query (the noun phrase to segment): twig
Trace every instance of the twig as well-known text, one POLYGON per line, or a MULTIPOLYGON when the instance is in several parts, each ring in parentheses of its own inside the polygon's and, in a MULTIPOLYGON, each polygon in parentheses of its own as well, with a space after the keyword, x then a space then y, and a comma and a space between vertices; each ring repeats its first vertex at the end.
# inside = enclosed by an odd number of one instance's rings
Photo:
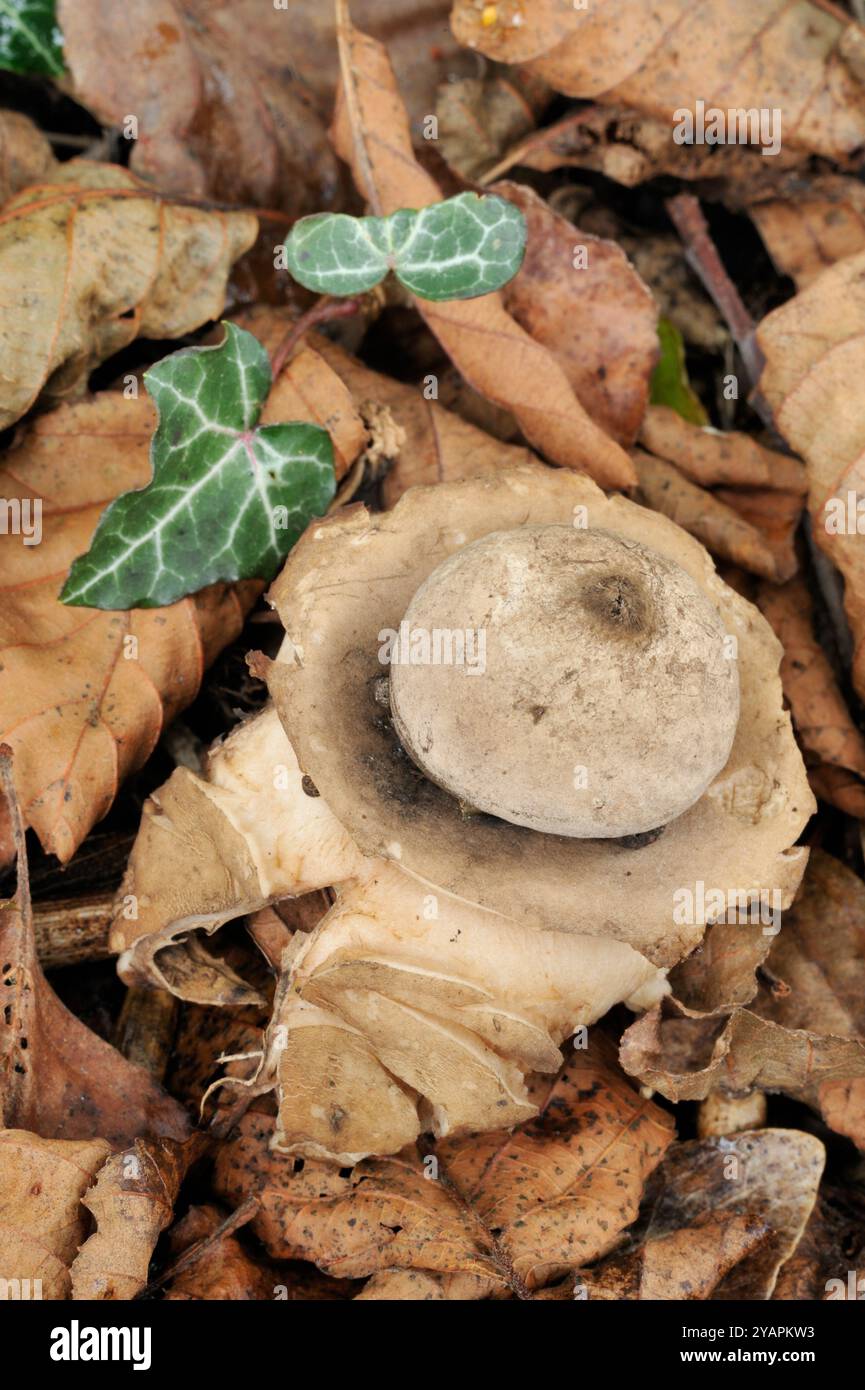
POLYGON ((680 194, 666 201, 667 210, 685 246, 686 260, 698 276, 726 322, 737 346, 748 376, 749 397, 755 409, 769 427, 773 427, 771 414, 756 389, 764 364, 764 359, 755 337, 756 326, 723 264, 711 236, 698 199, 690 194, 680 194))
POLYGON ((271 356, 272 380, 276 382, 299 341, 310 328, 318 324, 356 314, 360 310, 361 302, 358 298, 335 300, 325 296, 296 320, 286 333, 271 356))
POLYGON ((114 893, 93 893, 84 898, 38 902, 34 903, 34 917, 37 951, 43 967, 51 969, 78 964, 88 961, 107 959, 111 954, 108 944, 108 934, 113 915, 115 897, 114 893))
POLYGON ((159 1082, 163 1080, 174 1040, 179 1002, 166 990, 132 986, 128 989, 114 1032, 114 1045, 129 1061, 143 1068, 159 1082))
POLYGON ((156 1291, 169 1281, 200 1260, 201 1256, 215 1243, 248 1223, 255 1215, 259 1206, 259 1199, 257 1195, 253 1195, 248 1198, 208 1236, 203 1238, 184 1252, 142 1291, 135 1298, 141 1299, 156 1291))

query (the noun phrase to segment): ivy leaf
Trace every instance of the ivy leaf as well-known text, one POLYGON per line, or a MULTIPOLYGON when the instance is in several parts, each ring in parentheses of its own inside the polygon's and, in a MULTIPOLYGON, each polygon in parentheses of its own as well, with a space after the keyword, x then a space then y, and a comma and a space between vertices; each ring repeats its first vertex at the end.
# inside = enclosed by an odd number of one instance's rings
POLYGON ((465 193, 419 210, 401 209, 386 217, 354 217, 344 214, 318 214, 298 220, 286 241, 287 268, 297 281, 310 290, 333 295, 354 295, 373 288, 391 269, 406 289, 426 300, 469 299, 499 289, 516 275, 524 257, 527 233, 523 212, 513 204, 498 197, 465 193))
POLYGON ((681 333, 670 320, 662 317, 658 323, 658 335, 661 347, 661 354, 653 373, 650 385, 650 404, 669 406, 693 425, 704 426, 709 423, 708 416, 699 398, 691 386, 687 373, 684 343, 681 333))
POLYGON ((56 21, 54 0, 0 0, 0 67, 20 73, 58 77, 64 72, 62 49, 62 35, 56 21))
POLYGON ((271 577, 310 519, 324 513, 335 491, 332 443, 326 430, 301 422, 255 427, 272 381, 270 365, 264 346, 251 334, 227 322, 224 342, 216 347, 184 349, 162 360, 145 374, 145 383, 157 406, 159 419, 151 444, 152 480, 145 488, 119 496, 103 513, 88 552, 74 562, 60 597, 66 604, 109 609, 163 606, 216 581, 271 577))

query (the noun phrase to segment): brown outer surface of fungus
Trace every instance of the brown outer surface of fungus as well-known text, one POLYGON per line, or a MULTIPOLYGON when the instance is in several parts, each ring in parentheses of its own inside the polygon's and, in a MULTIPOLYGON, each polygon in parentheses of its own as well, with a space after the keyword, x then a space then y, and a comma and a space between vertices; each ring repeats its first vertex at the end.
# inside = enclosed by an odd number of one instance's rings
POLYGON ((673 921, 674 893, 700 885, 731 893, 780 893, 783 907, 793 899, 808 853, 793 847, 815 806, 782 697, 779 676, 780 646, 761 614, 720 580, 705 549, 666 518, 619 497, 607 498, 595 484, 580 475, 528 465, 494 475, 410 490, 390 513, 370 515, 364 507, 351 507, 308 529, 270 591, 290 638, 291 658, 269 666, 268 684, 300 765, 364 854, 393 860, 422 882, 534 927, 610 937, 629 944, 658 966, 669 967, 699 943, 706 923, 673 921), (635 852, 604 840, 579 840, 536 832, 485 816, 465 816, 455 799, 425 778, 404 752, 376 692, 382 675, 379 632, 397 628, 420 583, 450 554, 486 534, 519 526, 573 521, 576 507, 587 508, 588 524, 639 542, 680 564, 712 602, 737 644, 742 712, 729 761, 696 804, 670 824, 660 838, 635 852))

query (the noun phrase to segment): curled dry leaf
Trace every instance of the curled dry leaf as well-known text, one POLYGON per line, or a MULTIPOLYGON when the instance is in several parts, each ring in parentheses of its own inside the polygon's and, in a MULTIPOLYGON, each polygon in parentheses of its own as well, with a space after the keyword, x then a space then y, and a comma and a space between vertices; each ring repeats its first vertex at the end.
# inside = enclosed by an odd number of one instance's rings
POLYGON ((31 1281, 28 1292, 19 1292, 18 1297, 41 1297, 47 1300, 69 1299, 71 1292, 70 1268, 87 1230, 88 1216, 81 1201, 110 1152, 110 1145, 100 1138, 47 1139, 17 1128, 0 1129, 0 1280, 20 1289, 20 1281, 31 1281), (34 1292, 33 1280, 41 1281, 40 1293, 34 1292))
MULTIPOLYGON (((855 874, 818 849, 812 855, 803 888, 773 940, 763 974, 774 987, 763 986, 748 1010, 706 1013, 705 1006, 718 1007, 719 1001, 693 991, 687 1007, 670 1003, 635 1023, 624 1035, 621 1054, 624 1068, 672 1099, 701 1099, 719 1086, 734 1092, 754 1087, 783 1091, 821 1110, 826 1122, 865 1148, 865 974, 862 963, 865 952, 865 886, 855 874)), ((731 924, 724 930, 744 936, 760 935, 756 927, 731 924)))
POLYGON ((644 1185, 673 1137, 672 1117, 637 1093, 623 1077, 604 1038, 594 1036, 587 1051, 573 1050, 556 1077, 536 1081, 532 1090, 538 1116, 518 1130, 445 1141, 425 1155, 412 1148, 388 1159, 367 1159, 346 1174, 310 1159, 301 1167, 267 1147, 271 1124, 266 1116, 248 1114, 241 1122, 238 1137, 224 1145, 216 1161, 216 1190, 233 1205, 255 1192, 262 1208, 252 1226, 273 1258, 310 1259, 330 1274, 354 1278, 401 1270, 401 1280, 388 1283, 376 1296, 481 1297, 534 1290, 607 1252, 636 1215, 644 1185), (420 1292, 405 1277, 408 1271, 430 1275, 420 1292))
POLYGON ((49 176, 57 166, 50 144, 35 124, 26 116, 13 110, 0 109, 0 205, 29 184, 37 183, 49 176))
POLYGON ((222 313, 228 269, 256 238, 257 219, 249 214, 208 212, 163 201, 124 168, 75 159, 51 172, 50 182, 30 186, 8 201, 0 213, 0 288, 6 310, 0 332, 0 375, 4 383, 0 428, 10 425, 30 408, 43 388, 53 400, 81 392, 91 369, 139 337, 178 338, 222 313), (38 256, 41 270, 38 294, 33 291, 33 256, 38 256))
POLYGON ((861 537, 865 524, 865 471, 865 410, 849 386, 865 372, 865 340, 861 331, 865 315, 865 252, 861 252, 828 269, 791 300, 765 317, 756 336, 767 361, 758 388, 772 410, 779 431, 804 460, 809 474, 809 504, 816 543, 838 567, 845 581, 844 602, 854 639, 852 679, 859 696, 865 696, 865 549, 861 537))
POLYGON ((664 518, 603 494, 585 478, 534 466, 467 482, 410 491, 392 513, 374 517, 357 508, 308 531, 273 592, 291 636, 279 661, 254 667, 266 674, 292 743, 272 708, 239 728, 212 755, 205 779, 181 767, 147 805, 123 890, 139 902, 138 920, 116 919, 112 939, 125 979, 155 980, 182 997, 203 1002, 240 1002, 250 994, 189 936, 283 897, 337 884, 337 903, 312 934, 294 937, 254 1091, 280 1089, 279 1145, 350 1162, 367 1153, 396 1152, 430 1123, 439 1134, 516 1123, 533 1113, 523 1074, 557 1067, 561 1040, 623 999, 645 1007, 666 988, 662 973, 700 942, 706 920, 670 921, 684 854, 698 880, 772 885, 788 903, 804 866, 804 853, 789 848, 811 811, 804 770, 780 703, 776 644, 758 613, 718 581, 702 548, 664 518), (586 507, 592 524, 641 541, 682 564, 738 637, 743 710, 729 763, 699 803, 641 851, 640 871, 620 846, 549 836, 461 815, 455 799, 419 777, 399 751, 376 696, 381 628, 398 628, 411 596, 439 563, 474 538, 530 524, 572 522, 575 507, 586 507), (602 926, 595 905, 607 903, 602 926))
POLYGON ((780 1270, 773 1296, 775 1300, 814 1300, 845 1301, 851 1298, 850 1271, 854 1277, 853 1289, 864 1289, 861 1280, 865 1275, 865 1205, 860 1189, 837 1185, 824 1179, 814 1209, 797 1248, 780 1270))
POLYGON ((758 605, 772 626, 784 650, 781 667, 782 684, 801 743, 811 764, 810 779, 815 793, 851 816, 865 819, 865 739, 854 722, 837 682, 830 662, 814 633, 814 610, 809 590, 803 579, 797 578, 780 587, 761 586, 757 599, 758 605))
MULTIPOLYGON (((622 449, 588 418, 557 359, 514 321, 497 293, 472 300, 436 303, 414 300, 425 321, 462 374, 480 394, 514 412, 527 439, 554 462, 588 472, 606 487, 628 487, 634 483, 633 469, 622 449)), ((403 207, 424 207, 442 198, 438 186, 416 160, 412 150, 408 121, 387 53, 383 46, 348 24, 344 37, 345 63, 332 134, 337 152, 351 165, 356 184, 377 215, 388 215, 403 207)))
POLYGON ((131 1144, 139 1136, 155 1135, 183 1139, 189 1128, 184 1112, 143 1069, 128 1062, 119 1052, 92 1032, 62 1004, 46 980, 38 960, 26 881, 27 868, 19 845, 19 897, 0 908, 0 982, 3 988, 4 1011, 0 1016, 0 1120, 5 1127, 28 1130, 47 1139, 92 1139, 94 1135, 115 1145, 131 1144))
POLYGON ((648 505, 694 535, 714 554, 764 578, 779 579, 776 557, 764 536, 725 503, 684 476, 676 466, 639 449, 633 449, 632 455, 639 481, 640 492, 648 505))
POLYGON ((566 95, 630 107, 667 125, 668 133, 680 109, 693 110, 694 93, 700 93, 707 108, 779 108, 784 143, 801 152, 842 159, 865 144, 865 93, 861 79, 865 34, 839 10, 816 3, 787 4, 782 0, 741 0, 721 10, 692 5, 689 0, 601 0, 586 9, 569 8, 551 0, 536 0, 529 8, 513 0, 493 6, 492 22, 480 0, 456 0, 451 23, 460 42, 500 61, 528 63, 529 71, 566 95), (788 61, 791 50, 797 54, 795 68, 788 61))
POLYGON ((816 1137, 793 1130, 765 1129, 674 1145, 652 1179, 650 1198, 637 1230, 629 1235, 624 1248, 576 1278, 588 1299, 697 1300, 765 1300, 771 1297, 781 1269, 794 1253, 813 1210, 825 1160, 825 1149, 816 1137))
POLYGON ((528 187, 504 180, 490 189, 519 207, 525 216, 529 232, 526 256, 519 272, 503 291, 504 306, 514 319, 557 358, 583 407, 595 422, 620 443, 633 444, 648 403, 650 378, 658 356, 657 309, 651 294, 617 244, 588 235, 553 210, 528 187))
POLYGON ((734 488, 776 489, 804 494, 808 486, 806 470, 799 461, 764 447, 748 434, 693 425, 671 408, 660 405, 650 405, 645 413, 640 432, 640 442, 651 453, 672 463, 693 482, 704 488, 723 486, 734 488))
POLYGON ((94 1185, 82 1196, 82 1202, 94 1219, 97 1227, 80 1248, 71 1270, 72 1297, 77 1300, 132 1300, 146 1286, 150 1260, 160 1233, 170 1224, 181 1181, 199 1145, 199 1136, 194 1136, 183 1144, 167 1139, 147 1140, 137 1139, 132 1147, 109 1156, 97 1175, 94 1185))

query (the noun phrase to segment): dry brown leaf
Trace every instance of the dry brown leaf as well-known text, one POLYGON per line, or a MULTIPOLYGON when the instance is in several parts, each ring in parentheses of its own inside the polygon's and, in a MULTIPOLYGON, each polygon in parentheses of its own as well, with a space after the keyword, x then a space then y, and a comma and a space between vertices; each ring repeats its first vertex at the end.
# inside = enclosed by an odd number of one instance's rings
MULTIPOLYGON (((139 1136, 154 1135, 182 1139, 190 1129, 184 1112, 143 1069, 131 1064, 114 1048, 91 1031, 62 1004, 47 981, 38 960, 30 899, 24 831, 16 804, 11 806, 13 834, 18 855, 18 886, 16 896, 0 908, 0 978, 4 1008, 0 1016, 0 1122, 6 1128, 25 1129, 46 1139, 104 1139, 113 1144, 129 1144, 139 1136)), ((0 767, 5 788, 11 787, 9 748, 0 747, 0 767)))
MULTIPOLYGON (((514 412, 527 439, 556 463, 583 470, 607 487, 629 487, 635 482, 633 469, 623 450, 589 419, 576 397, 561 366, 549 351, 517 325, 504 308, 500 293, 469 300, 436 303, 414 300, 426 323, 469 383, 482 395, 514 412)), ((346 84, 341 85, 332 135, 338 153, 351 165, 358 188, 376 213, 387 214, 404 206, 423 207, 442 198, 439 187, 414 158, 407 118, 385 48, 349 24, 344 35, 346 84)))
POLYGON ((1 109, 0 114, 0 205, 29 184, 35 183, 47 178, 57 165, 50 144, 35 124, 27 117, 17 111, 1 109))
POLYGON ((771 1297, 781 1269, 796 1251, 814 1206, 826 1154, 818 1138, 794 1130, 762 1129, 724 1138, 706 1139, 673 1146, 652 1180, 652 1195, 638 1234, 620 1251, 576 1278, 590 1299, 695 1300, 764 1300, 771 1297))
POLYGON ((484 176, 488 180, 500 177, 517 166, 544 172, 570 167, 595 170, 628 188, 660 175, 670 174, 684 180, 723 179, 727 188, 750 188, 756 179, 781 183, 785 175, 802 161, 799 153, 783 149, 774 160, 764 159, 756 147, 735 145, 676 145, 671 139, 671 124, 642 114, 623 105, 583 105, 557 122, 533 132, 511 148, 484 176))
POLYGON ((762 535, 764 542, 774 561, 776 582, 782 582, 795 575, 799 564, 796 546, 796 539, 805 508, 805 500, 802 492, 765 488, 720 488, 714 490, 713 495, 719 503, 729 508, 746 523, 762 535))
POLYGON ((54 400, 82 391, 90 370, 140 336, 159 339, 180 337, 222 313, 229 267, 254 242, 258 222, 251 214, 211 212, 159 200, 125 168, 75 159, 51 172, 51 182, 30 186, 8 201, 0 213, 0 289, 5 309, 0 335, 0 377, 4 384, 0 428, 10 425, 29 409, 43 389, 54 400), (39 292, 33 290, 34 257, 40 265, 39 292))
MULTIPOLYGON (((216 1189, 232 1205, 257 1192, 263 1209, 252 1225, 273 1258, 311 1259, 329 1273, 358 1278, 387 1270, 412 1270, 445 1277, 444 1297, 450 1280, 462 1279, 461 1297, 532 1290, 608 1251, 636 1215, 644 1184, 672 1139, 672 1119, 626 1084, 603 1039, 593 1039, 587 1052, 573 1051, 556 1079, 538 1082, 540 1115, 519 1130, 444 1141, 425 1158, 412 1148, 390 1159, 367 1159, 347 1173, 309 1159, 297 1172, 295 1162, 265 1149, 272 1123, 262 1115, 246 1115, 238 1138, 226 1144, 217 1159, 216 1189), (465 1293, 466 1275, 475 1282, 474 1295, 465 1293)), ((385 1296, 406 1295, 403 1277, 385 1296)), ((410 1297, 430 1296, 431 1286, 426 1284, 410 1297)))
MULTIPOLYGON (((188 0, 151 0, 117 6, 109 0, 60 0, 57 11, 75 97, 106 125, 124 128, 131 112, 138 124, 133 136, 131 169, 165 193, 282 209, 295 216, 327 209, 339 201, 339 177, 318 104, 293 62, 303 54, 291 15, 275 7, 249 6, 188 0), (268 38, 252 53, 256 33, 264 24, 268 38)), ((274 241, 284 228, 274 225, 274 241)))
POLYGON ((659 354, 657 327, 658 312, 653 297, 617 244, 586 234, 556 212, 529 187, 504 180, 490 190, 520 207, 528 226, 527 253, 519 273, 503 290, 504 306, 518 323, 557 358, 583 407, 597 424, 620 443, 633 444, 648 403, 650 378, 659 354), (578 253, 585 255, 585 265, 574 263, 578 253))
POLYGON ((545 83, 524 78, 519 68, 510 72, 491 66, 482 77, 468 77, 444 82, 439 89, 436 101, 439 150, 449 166, 463 178, 469 181, 479 178, 496 163, 506 150, 534 129, 535 119, 551 95, 545 83))
POLYGON ((781 669, 782 684, 800 740, 811 762, 810 777, 815 792, 849 815, 865 819, 865 739, 853 721, 838 685, 830 662, 813 631, 814 610, 810 593, 803 579, 797 578, 780 587, 764 585, 758 590, 757 603, 784 648, 781 669))
POLYGON ((149 1263, 159 1235, 171 1221, 181 1181, 199 1146, 200 1136, 195 1135, 183 1145, 169 1139, 136 1140, 132 1146, 107 1158, 93 1185, 81 1198, 97 1226, 81 1247, 71 1269, 72 1297, 76 1300, 132 1300, 147 1284, 149 1263))
POLYGON ((865 250, 865 187, 857 178, 829 175, 806 183, 790 192, 750 203, 748 209, 779 273, 790 276, 799 290, 803 289, 825 269, 845 257, 865 250))
POLYGON ((747 434, 696 426, 668 406, 652 405, 647 408, 640 433, 640 443, 651 453, 672 463, 693 482, 704 488, 723 486, 734 488, 775 489, 805 494, 808 486, 807 473, 799 461, 764 447, 747 434))
POLYGON ((647 504, 698 538, 712 553, 764 578, 777 579, 777 559, 764 536, 731 508, 709 492, 689 480, 674 465, 637 448, 630 452, 638 474, 640 490, 647 504))
POLYGON ((772 409, 779 432, 805 461, 810 482, 809 503, 815 540, 843 574, 845 584, 844 601, 854 640, 852 680, 860 696, 865 696, 865 472, 865 413, 855 387, 865 371, 865 252, 859 252, 825 271, 805 289, 763 320, 756 336, 767 361, 758 388, 772 409))
POLYGON ((225 1217, 214 1205, 193 1206, 170 1232, 170 1247, 174 1257, 181 1257, 203 1241, 209 1241, 203 1256, 179 1271, 169 1284, 166 1301, 260 1301, 273 1299, 284 1282, 281 1272, 249 1254, 234 1234, 216 1235, 225 1217))
POLYGON ((784 143, 795 149, 840 160, 865 144, 865 98, 861 78, 865 33, 838 9, 802 0, 794 6, 782 0, 744 0, 718 9, 685 0, 596 0, 590 7, 575 9, 551 0, 534 0, 530 8, 515 0, 505 0, 488 10, 479 0, 456 0, 451 23, 460 41, 499 61, 529 63, 529 70, 566 95, 628 106, 671 126, 677 109, 693 109, 694 93, 700 93, 707 108, 780 108, 784 143))
POLYGON ((111 1146, 102 1139, 46 1139, 20 1129, 0 1129, 0 1281, 30 1281, 29 1297, 50 1300, 69 1299, 71 1288, 69 1270, 87 1229, 87 1215, 81 1200, 109 1154, 111 1146), (42 1281, 39 1292, 35 1292, 34 1280, 42 1281))
POLYGON ((838 1187, 824 1179, 812 1215, 795 1251, 782 1267, 772 1296, 774 1300, 846 1300, 850 1298, 850 1272, 855 1282, 865 1277, 865 1205, 860 1190, 850 1186, 838 1187))

